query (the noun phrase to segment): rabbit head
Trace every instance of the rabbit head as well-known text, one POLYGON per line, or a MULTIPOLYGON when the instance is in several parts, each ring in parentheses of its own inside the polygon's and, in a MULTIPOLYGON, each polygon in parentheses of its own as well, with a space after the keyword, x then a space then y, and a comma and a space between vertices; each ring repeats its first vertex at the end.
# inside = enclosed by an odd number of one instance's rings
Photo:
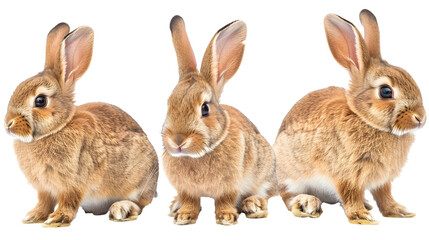
POLYGON ((365 40, 361 35, 357 28, 350 22, 334 14, 330 14, 326 16, 324 22, 326 35, 330 49, 334 57, 339 64, 348 70, 351 78, 349 88, 346 95, 348 104, 352 110, 368 124, 373 127, 383 131, 392 133, 399 136, 420 128, 425 124, 426 118, 426 114, 423 105, 421 93, 416 83, 411 76, 404 69, 391 65, 382 59, 380 48, 380 36, 378 24, 374 15, 369 10, 362 10, 360 14, 360 20, 364 28, 365 40))
POLYGON ((74 99, 74 89, 75 83, 84 73, 88 67, 92 56, 93 40, 93 32, 91 28, 87 27, 81 27, 69 33, 70 27, 65 23, 60 23, 50 31, 47 38, 45 66, 43 71, 28 79, 23 82, 17 87, 10 100, 5 120, 5 125, 6 131, 20 140, 26 142, 31 142, 52 134, 60 130, 72 119, 75 110, 74 99))
POLYGON ((187 157, 198 158, 213 150, 226 137, 229 124, 229 117, 219 103, 219 99, 224 85, 237 71, 241 62, 244 51, 244 41, 246 37, 246 26, 244 22, 240 21, 233 22, 220 29, 214 36, 207 48, 202 61, 201 71, 198 71, 194 54, 187 36, 183 19, 179 16, 175 16, 171 21, 170 28, 179 66, 179 82, 168 99, 168 113, 162 131, 164 147, 169 154, 175 157, 187 157))

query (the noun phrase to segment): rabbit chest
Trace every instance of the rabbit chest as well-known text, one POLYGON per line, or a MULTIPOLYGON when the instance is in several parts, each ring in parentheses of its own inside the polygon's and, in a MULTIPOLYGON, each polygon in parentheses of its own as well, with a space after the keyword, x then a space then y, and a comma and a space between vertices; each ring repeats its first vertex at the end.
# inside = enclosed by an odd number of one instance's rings
POLYGON ((56 144, 45 142, 45 138, 32 143, 26 143, 16 140, 14 144, 18 162, 21 169, 29 181, 36 189, 50 192, 57 193, 66 179, 70 179, 70 175, 76 171, 76 162, 70 160, 76 157, 74 153, 67 151, 65 147, 60 143, 56 143, 56 144))
POLYGON ((357 169, 362 169, 355 174, 355 177, 361 181, 365 185, 367 189, 375 189, 391 181, 398 176, 402 168, 406 163, 409 150, 414 140, 414 136, 410 133, 405 135, 399 136, 384 132, 380 132, 376 136, 372 136, 374 140, 378 138, 377 142, 368 143, 363 146, 358 146, 355 153, 350 153, 354 162, 353 166, 357 169))
POLYGON ((365 124, 357 128, 349 127, 345 133, 337 132, 337 136, 342 136, 337 144, 336 152, 336 158, 332 157, 329 165, 330 171, 335 178, 342 179, 353 182, 368 189, 373 189, 391 181, 398 176, 407 159, 408 152, 414 139, 413 135, 409 133, 401 136, 396 135, 375 129, 365 124))
POLYGON ((183 191, 196 196, 200 196, 215 197, 225 192, 236 191, 238 187, 239 181, 238 177, 239 173, 239 166, 209 156, 197 159, 187 157, 178 159, 170 156, 164 156, 164 166, 168 178, 174 187, 179 191, 183 191))
MULTIPOLYGON (((168 178, 172 185, 179 191, 183 191, 196 196, 216 197, 226 192, 235 192, 240 190, 240 183, 243 177, 243 164, 245 153, 240 151, 225 151, 229 143, 222 143, 214 150, 199 158, 184 157, 178 158, 170 156, 168 153, 164 153, 163 162, 165 171, 168 178)), ((244 139, 235 143, 238 145, 244 145, 244 139)), ((229 142, 229 139, 224 140, 229 142)))
POLYGON ((55 194, 64 190, 69 187, 78 186, 82 187, 93 181, 94 173, 90 171, 90 166, 93 162, 87 151, 83 150, 84 146, 83 136, 77 133, 58 133, 30 143, 26 143, 16 140, 14 144, 18 162, 21 169, 30 183, 37 189, 47 191, 55 194))

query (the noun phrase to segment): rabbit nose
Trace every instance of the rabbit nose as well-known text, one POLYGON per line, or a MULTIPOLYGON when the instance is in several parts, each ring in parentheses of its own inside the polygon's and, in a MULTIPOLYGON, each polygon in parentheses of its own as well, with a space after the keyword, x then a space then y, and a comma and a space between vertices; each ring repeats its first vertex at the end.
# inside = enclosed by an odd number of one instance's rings
POLYGON ((420 116, 416 114, 414 114, 414 118, 417 122, 419 126, 420 127, 424 125, 426 121, 426 115, 420 116))
POLYGON ((421 120, 419 116, 415 115, 414 114, 414 118, 418 121, 419 124, 421 121, 421 120))
POLYGON ((7 123, 7 127, 8 129, 12 128, 15 123, 15 121, 16 120, 12 119, 7 123))
POLYGON ((186 136, 183 134, 176 134, 173 139, 174 143, 178 146, 178 148, 182 147, 184 144, 184 143, 186 136))

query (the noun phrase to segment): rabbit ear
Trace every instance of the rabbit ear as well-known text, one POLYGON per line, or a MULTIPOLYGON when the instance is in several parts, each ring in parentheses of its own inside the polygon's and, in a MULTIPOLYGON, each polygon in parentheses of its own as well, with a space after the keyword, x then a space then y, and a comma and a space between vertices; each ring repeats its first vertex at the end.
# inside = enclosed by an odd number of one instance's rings
POLYGON ((65 36, 69 33, 70 29, 69 25, 65 23, 60 23, 54 27, 49 33, 47 37, 46 46, 45 67, 46 68, 54 68, 54 65, 57 57, 57 53, 60 46, 65 36))
POLYGON ((362 24, 364 27, 364 36, 368 51, 371 57, 380 58, 381 58, 380 45, 380 34, 378 25, 376 17, 369 10, 365 9, 360 12, 360 20, 362 24))
POLYGON ((356 74, 356 70, 362 77, 365 72, 369 63, 369 56, 367 48, 366 50, 366 45, 361 35, 354 25, 346 20, 334 14, 328 14, 324 20, 325 30, 328 42, 331 52, 338 63, 345 68, 348 69, 351 74, 356 74))
POLYGON ((247 30, 246 24, 242 21, 235 21, 223 27, 215 34, 206 50, 202 63, 201 72, 211 85, 214 88, 217 98, 219 98, 224 85, 237 71, 241 63, 245 46, 243 42, 246 40, 247 30))
POLYGON ((85 72, 88 68, 92 57, 93 47, 93 43, 94 35, 93 30, 89 27, 86 26, 78 28, 66 36, 62 42, 60 50, 58 54, 56 63, 55 67, 60 76, 60 80, 62 84, 66 84, 66 86, 72 86, 85 72))
POLYGON ((185 75, 192 72, 198 72, 195 57, 186 32, 184 21, 180 16, 176 15, 172 19, 170 23, 170 28, 172 35, 173 44, 176 52, 179 69, 179 80, 182 80, 185 75))

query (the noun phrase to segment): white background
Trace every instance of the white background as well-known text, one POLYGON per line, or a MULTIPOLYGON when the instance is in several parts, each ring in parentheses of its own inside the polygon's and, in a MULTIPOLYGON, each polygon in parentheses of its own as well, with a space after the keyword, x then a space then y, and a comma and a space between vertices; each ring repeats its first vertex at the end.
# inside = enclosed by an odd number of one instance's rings
MULTIPOLYGON (((18 84, 43 69, 46 35, 59 22, 67 22, 73 29, 82 25, 91 26, 95 32, 94 54, 89 70, 77 84, 76 93, 77 104, 99 101, 115 104, 125 110, 141 125, 160 156, 162 152, 161 129, 166 113, 168 97, 178 80, 177 65, 169 28, 170 19, 177 13, 184 18, 191 43, 199 64, 209 41, 218 29, 236 19, 244 20, 249 28, 243 62, 238 72, 225 87, 221 102, 238 108, 256 125, 269 142, 273 143, 282 120, 292 105, 308 92, 332 85, 346 87, 349 79, 347 72, 336 63, 329 50, 324 33, 323 18, 327 13, 336 13, 353 22, 363 33, 358 16, 361 9, 368 8, 377 16, 381 32, 381 55, 392 64, 402 67, 412 75, 420 87, 427 107, 429 95, 428 69, 429 17, 424 2, 404 1, 229 1, 87 1, 68 1, 1 1, 0 6, 0 76, 2 84, 0 91, 0 115, 5 116, 9 99, 18 84)), ((140 239, 175 239, 264 238, 375 239, 402 238, 417 239, 427 237, 428 215, 428 156, 429 126, 416 133, 416 140, 409 154, 409 159, 400 176, 393 184, 393 196, 417 215, 414 219, 395 219, 383 218, 376 207, 371 213, 381 223, 376 226, 361 226, 349 224, 340 205, 322 204, 324 212, 319 219, 302 219, 294 217, 286 208, 278 196, 269 201, 269 215, 267 219, 253 220, 240 216, 238 225, 226 227, 215 224, 214 201, 205 197, 202 202, 202 211, 196 224, 188 226, 176 226, 167 214, 169 204, 175 194, 161 167, 158 188, 159 196, 145 209, 137 221, 122 223, 110 222, 107 216, 87 215, 80 209, 70 228, 44 229, 39 224, 25 225, 20 221, 37 202, 37 192, 28 184, 17 163, 12 145, 13 140, 2 130, 0 134, 1 157, 0 174, 0 238, 64 239, 107 239, 111 238, 140 239)), ((376 206, 369 193, 366 197, 376 206)))

